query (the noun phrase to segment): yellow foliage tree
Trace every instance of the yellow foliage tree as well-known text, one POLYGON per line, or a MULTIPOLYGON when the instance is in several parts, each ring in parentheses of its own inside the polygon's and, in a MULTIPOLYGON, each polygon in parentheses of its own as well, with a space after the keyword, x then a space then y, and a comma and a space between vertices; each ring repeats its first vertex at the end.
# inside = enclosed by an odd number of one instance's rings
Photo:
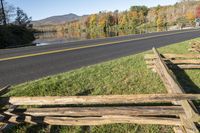
POLYGON ((99 17, 98 24, 100 27, 100 28, 105 30, 106 26, 107 20, 106 14, 103 14, 99 17))
POLYGON ((98 15, 94 14, 90 16, 89 19, 89 23, 90 27, 94 27, 97 26, 97 16, 98 15))
POLYGON ((119 18, 119 22, 120 28, 124 28, 128 21, 127 14, 123 13, 122 13, 119 18))
POLYGON ((164 25, 164 21, 163 17, 159 16, 156 22, 157 24, 157 29, 159 32, 164 25))
POLYGON ((195 19, 195 13, 191 12, 187 12, 189 13, 186 13, 186 18, 191 24, 195 19))
POLYGON ((138 16, 139 16, 140 25, 141 24, 145 22, 145 17, 143 11, 140 11, 138 16))
POLYGON ((137 19, 138 17, 138 12, 136 11, 130 11, 129 14, 129 18, 132 19, 132 18, 137 19))

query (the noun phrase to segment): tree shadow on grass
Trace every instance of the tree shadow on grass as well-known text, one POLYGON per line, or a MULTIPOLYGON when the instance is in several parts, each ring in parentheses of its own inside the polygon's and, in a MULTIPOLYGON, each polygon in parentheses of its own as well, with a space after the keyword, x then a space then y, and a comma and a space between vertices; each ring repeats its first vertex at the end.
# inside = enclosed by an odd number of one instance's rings
POLYGON ((93 93, 92 92, 93 89, 85 89, 87 90, 83 90, 83 91, 76 94, 76 96, 87 96, 93 93))
POLYGON ((185 91, 187 93, 200 94, 200 89, 192 80, 184 70, 179 68, 174 69, 172 70, 176 77, 179 83, 185 91))
POLYGON ((81 133, 90 133, 91 131, 90 130, 90 126, 81 126, 81 133))
POLYGON ((47 126, 45 125, 37 125, 25 124, 21 123, 23 124, 15 125, 13 124, 12 126, 7 128, 2 131, 2 133, 16 133, 16 131, 22 133, 20 132, 25 133, 36 133, 40 132, 45 131, 45 130, 47 126))
MULTIPOLYGON (((172 70, 176 77, 179 83, 182 87, 186 93, 195 94, 200 94, 200 89, 192 80, 184 70, 179 68, 174 69, 172 70)), ((193 102, 195 106, 199 106, 200 104, 200 100, 197 100, 193 101, 193 102)))

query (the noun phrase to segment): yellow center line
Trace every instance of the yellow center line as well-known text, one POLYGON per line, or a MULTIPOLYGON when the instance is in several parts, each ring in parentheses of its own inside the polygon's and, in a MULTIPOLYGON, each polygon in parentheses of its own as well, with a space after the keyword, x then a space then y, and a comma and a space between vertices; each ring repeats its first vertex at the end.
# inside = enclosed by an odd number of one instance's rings
POLYGON ((122 43, 133 41, 148 39, 157 37, 161 37, 165 36, 178 34, 183 33, 185 33, 197 31, 200 29, 195 30, 197 29, 194 30, 188 31, 181 31, 173 33, 158 35, 151 36, 139 38, 133 39, 128 39, 120 41, 116 41, 112 42, 103 43, 91 45, 82 46, 73 48, 69 48, 57 50, 48 51, 46 52, 37 53, 22 55, 10 57, 2 58, 1 57, 0 61, 5 61, 17 59, 29 57, 31 57, 45 55, 58 53, 63 52, 78 50, 82 49, 91 48, 102 46, 109 45, 117 44, 122 43))

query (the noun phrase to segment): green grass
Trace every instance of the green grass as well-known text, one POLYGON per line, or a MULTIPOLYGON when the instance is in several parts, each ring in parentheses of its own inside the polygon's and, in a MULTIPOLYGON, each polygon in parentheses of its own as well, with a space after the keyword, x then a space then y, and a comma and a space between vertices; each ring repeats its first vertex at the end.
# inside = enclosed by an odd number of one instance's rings
POLYGON ((139 54, 139 55, 127 57, 113 61, 80 69, 68 73, 64 73, 56 76, 48 77, 47 78, 31 82, 16 86, 13 87, 13 91, 8 95, 23 96, 38 96, 53 95, 51 96, 58 95, 84 95, 119 94, 125 94, 148 93, 162 93, 166 92, 162 82, 156 74, 147 69, 145 63, 143 59, 143 54, 139 54))
MULTIPOLYGON (((137 94, 162 93, 166 93, 166 90, 162 82, 157 74, 146 68, 146 65, 144 61, 144 54, 149 52, 139 54, 125 57, 111 61, 100 64, 82 68, 77 70, 53 76, 22 84, 12 87, 12 91, 7 96, 55 96, 84 95, 101 95, 124 94, 137 94)), ((172 131, 171 127, 150 125, 143 126, 131 124, 112 124, 114 125, 92 126, 89 129, 91 133, 154 133, 171 133, 172 131)), ((177 77, 180 82, 188 92, 200 92, 200 70, 187 70, 185 71, 180 71, 176 72, 177 77)), ((162 53, 180 53, 178 54, 188 53, 189 41, 175 44, 165 47, 158 49, 162 53)), ((67 132, 71 133, 87 131, 88 129, 84 127, 52 126, 52 132, 59 132, 63 133, 67 132)), ((20 125, 11 130, 10 132, 22 132, 29 131, 32 129, 37 129, 37 132, 45 132, 44 126, 20 125)), ((200 38, 196 39, 200 41, 200 38)))

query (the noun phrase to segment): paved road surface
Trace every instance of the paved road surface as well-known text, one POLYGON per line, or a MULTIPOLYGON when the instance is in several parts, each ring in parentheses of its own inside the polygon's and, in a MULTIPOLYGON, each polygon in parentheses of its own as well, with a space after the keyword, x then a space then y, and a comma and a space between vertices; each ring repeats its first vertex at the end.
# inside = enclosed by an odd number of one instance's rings
POLYGON ((35 46, 19 48, 11 49, 0 50, 0 87, 10 84, 13 85, 37 79, 43 77, 60 73, 86 66, 106 61, 125 56, 149 50, 154 46, 156 47, 160 47, 179 42, 195 38, 200 36, 200 29, 191 29, 193 30, 173 31, 167 32, 153 33, 138 35, 133 35, 118 37, 102 39, 90 40, 79 41, 75 42, 71 42, 64 44, 60 44, 44 46, 37 47, 35 46))

